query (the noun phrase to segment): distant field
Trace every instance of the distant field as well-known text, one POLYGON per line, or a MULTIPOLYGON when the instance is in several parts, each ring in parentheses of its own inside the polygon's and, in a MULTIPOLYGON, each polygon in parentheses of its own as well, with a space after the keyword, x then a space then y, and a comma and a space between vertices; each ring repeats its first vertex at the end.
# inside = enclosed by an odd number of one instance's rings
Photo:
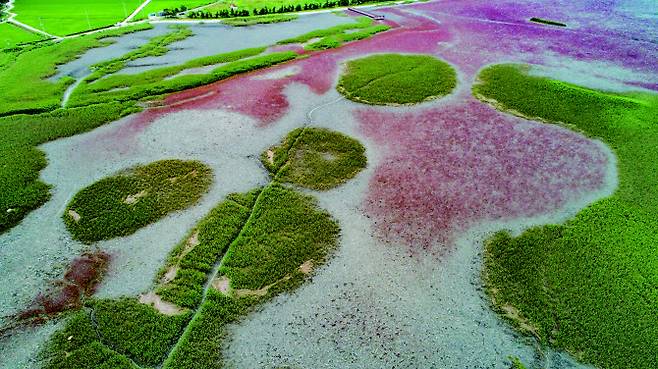
POLYGON ((52 34, 60 36, 111 25, 124 19, 141 4, 142 0, 69 0, 63 1, 41 0, 17 0, 13 11, 17 14, 17 20, 52 34))
POLYGON ((42 36, 25 30, 19 27, 6 23, 2 23, 0 26, 0 35, 3 35, 0 39, 0 48, 9 48, 14 46, 17 44, 26 42, 35 41, 43 39, 42 36))
MULTIPOLYGON (((179 8, 179 9, 183 6, 187 7, 187 9, 193 9, 193 8, 209 4, 216 2, 212 0, 152 0, 135 18, 135 20, 143 19, 147 18, 149 14, 158 12, 164 9, 170 9, 179 8)), ((227 1, 225 6, 231 3, 227 1)))

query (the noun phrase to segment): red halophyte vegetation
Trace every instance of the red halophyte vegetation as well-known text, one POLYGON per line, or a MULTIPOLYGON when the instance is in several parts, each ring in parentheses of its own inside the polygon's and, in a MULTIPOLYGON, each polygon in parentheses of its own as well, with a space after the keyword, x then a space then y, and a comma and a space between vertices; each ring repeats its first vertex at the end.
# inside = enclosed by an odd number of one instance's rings
POLYGON ((18 314, 19 320, 32 320, 36 323, 44 320, 50 316, 60 313, 66 310, 78 308, 82 305, 83 298, 93 295, 98 284, 102 279, 107 269, 108 264, 110 260, 110 255, 102 251, 96 251, 92 252, 87 252, 76 258, 72 261, 64 275, 63 279, 52 282, 52 286, 48 291, 38 294, 30 308, 18 314))
POLYGON ((356 112, 362 131, 384 147, 386 154, 371 180, 365 204, 365 211, 373 217, 379 234, 389 241, 401 242, 410 246, 429 248, 437 242, 446 244, 457 231, 462 231, 479 221, 509 219, 535 216, 558 210, 569 202, 604 187, 610 162, 606 153, 597 143, 560 127, 537 124, 503 114, 470 98, 467 102, 413 114, 393 114, 372 109, 364 109, 356 112))

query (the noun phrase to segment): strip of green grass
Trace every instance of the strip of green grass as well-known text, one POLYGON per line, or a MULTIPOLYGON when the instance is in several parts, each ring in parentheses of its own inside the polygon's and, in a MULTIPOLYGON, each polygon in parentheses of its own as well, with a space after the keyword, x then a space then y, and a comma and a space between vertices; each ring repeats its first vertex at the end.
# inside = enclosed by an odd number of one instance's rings
POLYGON ((229 18, 223 21, 223 23, 229 25, 238 27, 243 26, 249 26, 259 24, 265 24, 286 22, 294 20, 298 18, 298 16, 294 14, 274 14, 270 15, 245 17, 229 18))
POLYGON ((88 84, 102 77, 119 71, 125 67, 128 62, 146 57, 154 57, 166 54, 169 50, 168 45, 185 39, 193 34, 188 27, 180 25, 171 26, 172 32, 161 36, 154 37, 145 44, 121 57, 111 60, 93 65, 94 72, 85 79, 88 84))
POLYGON ((47 81, 48 77, 55 75, 57 66, 76 59, 86 51, 92 48, 106 46, 114 42, 105 38, 152 28, 147 23, 135 26, 69 39, 56 43, 47 43, 11 51, 3 51, 0 55, 5 55, 4 65, 0 73, 0 90, 3 96, 0 105, 0 116, 21 113, 36 113, 49 111, 59 108, 62 98, 67 87, 74 81, 70 78, 63 78, 56 82, 47 81))
POLYGON ((208 74, 184 75, 159 81, 136 85, 127 89, 93 93, 88 91, 88 85, 81 84, 71 97, 70 106, 82 106, 113 101, 134 101, 151 96, 156 96, 168 93, 180 91, 225 79, 235 75, 271 66, 297 58, 298 54, 291 51, 282 51, 235 61, 218 67, 208 74))
POLYGON ((84 83, 80 88, 79 94, 89 93, 93 94, 111 91, 111 90, 128 88, 143 85, 160 82, 187 69, 202 67, 212 65, 232 62, 243 59, 263 53, 267 47, 261 47, 241 50, 194 59, 180 65, 155 69, 137 74, 113 74, 92 83, 84 83))
POLYGON ((17 14, 17 20, 36 28, 58 36, 62 36, 84 31, 110 26, 121 21, 129 16, 143 1, 139 0, 123 0, 119 2, 112 0, 71 0, 63 1, 41 0, 16 0, 13 12, 17 14))
POLYGON ((83 189, 77 193, 68 205, 63 216, 64 222, 74 238, 87 243, 128 235, 172 212, 184 209, 195 204, 208 189, 212 181, 212 173, 210 168, 198 161, 162 160, 143 166, 139 166, 125 170, 113 176, 105 178, 83 189))
POLYGON ((380 24, 364 28, 358 31, 346 33, 346 32, 335 34, 330 36, 326 36, 317 41, 305 46, 305 50, 322 50, 335 48, 339 47, 348 42, 350 42, 365 39, 375 34, 389 30, 391 26, 380 24))
POLYGON ((418 55, 384 54, 371 56, 355 60, 349 61, 345 72, 341 77, 337 87, 338 91, 351 100, 370 104, 387 105, 414 104, 449 94, 456 86, 456 72, 449 64, 431 56, 418 55))
POLYGON ((261 155, 261 160, 268 170, 275 175, 276 180, 285 183, 289 183, 316 190, 325 190, 333 188, 352 178, 367 166, 367 160, 365 153, 365 148, 356 140, 340 133, 320 128, 300 128, 290 132, 281 144, 272 147, 261 155))
POLYGON ((0 154, 0 214, 0 234, 18 223, 32 210, 37 208, 50 198, 49 185, 39 180, 39 173, 47 164, 45 155, 35 147, 58 138, 67 137, 87 131, 136 111, 133 103, 113 103, 88 107, 62 110, 36 115, 16 115, 0 118, 0 154))
POLYGON ((374 21, 370 18, 366 17, 357 17, 356 22, 352 23, 343 24, 331 27, 325 29, 315 30, 299 36, 279 41, 278 44, 283 44, 304 43, 316 38, 321 38, 341 34, 346 31, 367 28, 373 25, 374 21))
POLYGON ((481 70, 479 77, 481 83, 473 87, 474 94, 486 101, 495 101, 498 108, 550 122, 560 122, 591 137, 601 139, 613 149, 618 158, 619 188, 613 196, 590 205, 565 224, 533 228, 515 238, 504 232, 494 236, 486 245, 484 281, 496 309, 520 329, 534 334, 544 343, 569 351, 577 358, 603 368, 617 369, 626 368, 646 369, 658 367, 658 326, 655 321, 658 314, 658 231, 658 96, 639 93, 616 94, 593 90, 545 78, 529 76, 525 67, 513 65, 497 65, 481 70))
POLYGON ((0 48, 12 48, 19 44, 26 43, 43 40, 46 38, 39 34, 33 33, 24 29, 9 23, 0 23, 0 35, 2 35, 2 39, 0 39, 0 48))

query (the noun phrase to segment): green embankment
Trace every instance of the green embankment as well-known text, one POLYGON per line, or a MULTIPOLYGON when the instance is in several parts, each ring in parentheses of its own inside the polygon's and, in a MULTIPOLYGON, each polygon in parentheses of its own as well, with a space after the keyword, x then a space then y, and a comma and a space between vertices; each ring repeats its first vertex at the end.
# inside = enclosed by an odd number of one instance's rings
POLYGON ((63 1, 41 0, 16 0, 12 11, 17 14, 17 20, 41 30, 57 36, 62 36, 89 30, 96 29, 113 25, 127 18, 143 1, 139 0, 123 0, 119 2, 112 0, 69 0, 63 1))
POLYGON ((447 95, 455 88, 457 80, 455 71, 449 64, 431 56, 421 55, 382 54, 349 61, 346 70, 339 80, 337 90, 351 100, 368 104, 385 105, 413 104, 447 95))
POLYGON ((134 167, 103 179, 79 191, 69 203, 63 216, 64 222, 74 238, 87 243, 128 235, 172 212, 184 209, 195 204, 208 189, 212 181, 212 170, 199 161, 163 160, 146 165, 134 167))
POLYGON ((593 203, 563 225, 552 225, 530 229, 517 238, 504 232, 498 233, 486 243, 484 281, 495 308, 521 330, 534 335, 543 343, 568 351, 580 360, 603 368, 616 369, 628 368, 645 369, 658 367, 658 287, 658 96, 644 93, 617 94, 593 90, 546 78, 529 76, 527 67, 514 65, 496 65, 480 71, 479 82, 473 89, 474 95, 486 101, 493 101, 499 109, 550 122, 556 122, 603 141, 612 148, 618 159, 619 189, 610 197, 593 203))

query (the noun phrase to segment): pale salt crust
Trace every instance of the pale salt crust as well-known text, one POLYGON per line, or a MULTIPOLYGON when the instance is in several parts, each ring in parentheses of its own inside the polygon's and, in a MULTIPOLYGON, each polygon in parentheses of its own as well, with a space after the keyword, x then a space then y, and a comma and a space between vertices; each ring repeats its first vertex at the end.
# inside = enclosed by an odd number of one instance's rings
MULTIPOLYGON (((616 158, 604 144, 599 143, 600 148, 610 158, 605 187, 595 192, 574 195, 574 200, 554 212, 536 218, 482 223, 472 227, 458 238, 452 252, 440 259, 428 254, 408 254, 408 246, 383 244, 372 235, 371 222, 360 208, 374 170, 384 154, 359 132, 350 111, 364 106, 339 98, 335 103, 313 111, 312 124, 338 130, 358 139, 366 146, 369 164, 367 169, 345 185, 327 192, 305 191, 319 198, 320 204, 339 220, 342 233, 341 246, 329 263, 318 270, 312 280, 293 294, 280 296, 238 324, 230 326, 223 352, 229 368, 269 368, 285 366, 296 368, 380 368, 385 367, 408 368, 508 368, 507 356, 519 356, 525 363, 542 365, 547 368, 586 368, 563 354, 544 349, 545 356, 537 359, 534 344, 520 338, 492 312, 481 289, 482 241, 498 229, 509 229, 516 234, 534 225, 564 222, 589 203, 612 194, 617 185, 616 158)), ((303 89, 293 87, 286 90, 290 102, 304 96, 303 89)), ((445 104, 464 91, 458 91, 447 99, 422 104, 435 107, 445 104)), ((334 89, 325 94, 329 101, 339 96, 334 89)), ((396 112, 413 111, 420 107, 396 108, 396 112)))

